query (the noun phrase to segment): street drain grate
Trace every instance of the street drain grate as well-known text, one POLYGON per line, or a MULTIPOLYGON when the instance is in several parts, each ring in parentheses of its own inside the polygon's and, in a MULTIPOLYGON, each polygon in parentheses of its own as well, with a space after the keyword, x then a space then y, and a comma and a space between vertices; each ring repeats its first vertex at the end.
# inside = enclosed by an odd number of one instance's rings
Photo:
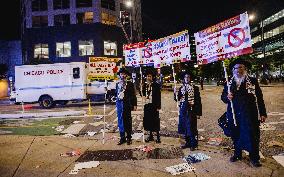
POLYGON ((149 152, 144 152, 140 150, 136 149, 113 150, 109 150, 91 151, 87 151, 79 157, 76 161, 77 162, 98 161, 108 161, 129 160, 133 160, 154 159, 173 159, 180 158, 185 155, 184 154, 181 149, 181 148, 170 147, 168 148, 156 148, 149 152))

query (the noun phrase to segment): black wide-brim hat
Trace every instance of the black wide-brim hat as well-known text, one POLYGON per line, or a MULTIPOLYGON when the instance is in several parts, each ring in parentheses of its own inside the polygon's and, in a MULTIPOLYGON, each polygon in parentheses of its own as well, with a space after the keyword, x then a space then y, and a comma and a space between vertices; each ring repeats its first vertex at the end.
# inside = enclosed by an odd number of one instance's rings
POLYGON ((235 65, 238 64, 243 64, 247 69, 251 69, 252 65, 250 62, 243 59, 237 59, 235 60, 229 64, 229 69, 232 70, 235 65))
POLYGON ((117 74, 118 75, 120 75, 120 73, 125 73, 126 75, 130 75, 129 71, 125 68, 120 68, 120 69, 117 74))
POLYGON ((150 75, 152 75, 152 77, 156 77, 157 73, 157 71, 153 68, 148 68, 147 70, 146 68, 145 75, 145 76, 150 75))

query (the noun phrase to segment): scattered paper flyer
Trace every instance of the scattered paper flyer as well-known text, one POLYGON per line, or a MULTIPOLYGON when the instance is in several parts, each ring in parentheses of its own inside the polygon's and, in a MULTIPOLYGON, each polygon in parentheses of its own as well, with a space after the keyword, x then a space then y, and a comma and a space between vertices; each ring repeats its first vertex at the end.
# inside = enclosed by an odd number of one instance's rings
POLYGON ((134 140, 138 140, 145 135, 142 133, 134 133, 132 136, 133 141, 134 140))
POLYGON ((282 153, 276 156, 272 156, 276 161, 284 167, 284 153, 282 153))
POLYGON ((195 169, 194 167, 187 163, 181 163, 183 164, 173 165, 175 166, 166 167, 165 170, 173 175, 176 175, 181 174, 187 172, 194 171, 195 169))
POLYGON ((203 153, 193 153, 195 154, 191 154, 189 155, 184 157, 183 160, 187 162, 188 163, 194 163, 201 162, 201 161, 210 159, 211 157, 203 153))
POLYGON ((87 162, 84 162, 75 164, 75 165, 74 169, 69 172, 69 174, 78 174, 79 170, 89 168, 98 167, 96 166, 100 165, 99 161, 91 161, 87 162))
POLYGON ((222 143, 222 138, 209 138, 209 141, 207 143, 211 145, 220 145, 221 141, 222 143))

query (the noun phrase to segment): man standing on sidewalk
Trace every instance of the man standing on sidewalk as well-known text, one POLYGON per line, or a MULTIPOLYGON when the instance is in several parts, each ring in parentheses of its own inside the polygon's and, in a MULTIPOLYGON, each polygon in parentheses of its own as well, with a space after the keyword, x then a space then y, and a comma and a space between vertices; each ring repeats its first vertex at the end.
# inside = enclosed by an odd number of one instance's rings
POLYGON ((248 76, 247 69, 251 67, 250 63, 242 59, 238 59, 230 63, 229 67, 233 74, 229 84, 230 88, 229 93, 228 90, 227 84, 225 84, 223 92, 221 98, 223 102, 227 104, 227 116, 229 123, 232 128, 232 133, 231 137, 234 145, 234 155, 230 159, 231 162, 235 162, 242 159, 242 150, 245 150, 249 152, 250 161, 252 166, 256 167, 260 167, 261 165, 259 161, 260 159, 259 153, 260 133, 260 127, 259 129, 260 122, 264 122, 267 117, 266 110, 261 89, 260 88, 257 79, 248 76), (235 114, 236 122, 237 126, 234 126, 233 121, 233 117, 230 103, 230 99, 233 103, 233 106, 235 114), (260 115, 260 121, 258 118, 258 111, 260 115))
POLYGON ((132 123, 131 110, 136 110, 137 106, 137 100, 133 82, 131 82, 126 80, 129 73, 125 68, 121 68, 118 73, 118 74, 120 78, 117 84, 116 85, 116 104, 118 121, 118 125, 120 133, 120 140, 117 145, 120 145, 127 142, 128 146, 132 143, 131 139, 132 127, 132 123), (127 136, 125 139, 125 132, 127 136))
POLYGON ((197 86, 191 84, 190 81, 190 75, 188 72, 184 72, 181 77, 183 85, 179 88, 178 93, 175 89, 174 92, 174 97, 175 101, 180 101, 179 110, 179 114, 178 133, 184 135, 186 141, 185 145, 182 145, 181 148, 190 148, 192 151, 196 149, 198 145, 198 140, 197 119, 199 119, 201 115, 202 117, 202 107, 200 94, 199 89, 197 86))

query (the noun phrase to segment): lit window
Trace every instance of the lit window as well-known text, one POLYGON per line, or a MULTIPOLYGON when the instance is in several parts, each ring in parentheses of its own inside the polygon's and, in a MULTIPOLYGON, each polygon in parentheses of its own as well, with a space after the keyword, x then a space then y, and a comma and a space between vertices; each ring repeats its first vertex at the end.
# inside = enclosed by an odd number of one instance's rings
POLYGON ((104 41, 104 55, 110 55, 117 56, 117 46, 116 42, 104 41))
POLYGON ((92 0, 76 0, 76 5, 77 9, 79 7, 92 7, 92 0))
POLYGON ((34 47, 34 58, 40 59, 41 58, 49 58, 49 55, 48 44, 36 44, 34 47))
POLYGON ((61 43, 56 43, 56 56, 59 57, 70 57, 71 55, 71 42, 59 42, 61 43))
POLYGON ((106 13, 103 12, 102 15, 102 22, 103 24, 112 25, 116 25, 116 17, 113 15, 106 13))
POLYGON ((284 31, 284 24, 280 26, 279 27, 279 33, 283 33, 284 31))
POLYGON ((77 24, 86 24, 93 23, 93 12, 86 12, 82 13, 77 13, 77 24))
POLYGON ((46 16, 32 16, 32 27, 44 27, 48 26, 48 17, 46 16))
POLYGON ((47 0, 32 0, 32 11, 46 11, 47 9, 47 0))
POLYGON ((70 15, 68 14, 61 14, 59 15, 55 15, 54 18, 54 26, 62 26, 69 25, 70 23, 70 15))
POLYGON ((115 11, 115 0, 101 0, 101 7, 115 11))
POLYGON ((68 9, 70 6, 70 0, 53 0, 53 7, 55 10, 58 9, 68 9))
POLYGON ((94 51, 93 40, 83 41, 84 40, 79 40, 79 55, 81 56, 90 55, 94 55, 94 51))

